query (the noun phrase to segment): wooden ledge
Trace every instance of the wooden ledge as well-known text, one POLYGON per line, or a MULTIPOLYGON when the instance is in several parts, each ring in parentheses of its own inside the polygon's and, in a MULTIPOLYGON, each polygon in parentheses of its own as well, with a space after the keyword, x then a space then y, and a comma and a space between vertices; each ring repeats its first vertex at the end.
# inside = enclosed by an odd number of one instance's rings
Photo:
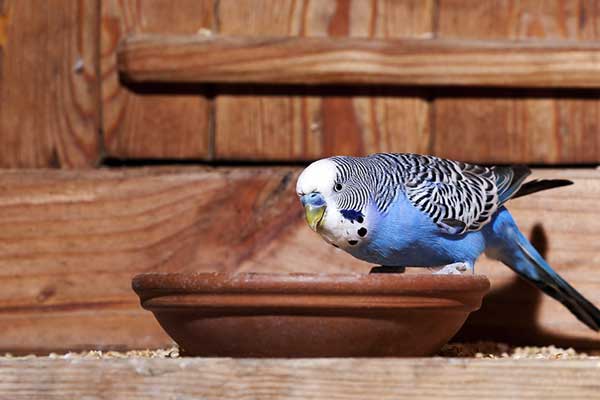
POLYGON ((536 360, 429 358, 407 359, 298 359, 294 360, 256 359, 120 359, 102 360, 37 358, 24 360, 0 360, 0 392, 15 400, 26 399, 98 398, 123 399, 195 398, 212 399, 298 399, 379 400, 405 398, 418 399, 446 399, 450 398, 473 399, 552 398, 589 399, 598 397, 600 377, 600 359, 570 360, 536 360))
POLYGON ((464 86, 570 88, 600 88, 600 42, 542 41, 486 41, 426 39, 380 40, 359 38, 253 37, 147 35, 131 35, 121 43, 118 52, 118 69, 126 80, 138 82, 152 81, 166 82, 291 84, 381 84, 417 86, 464 86))

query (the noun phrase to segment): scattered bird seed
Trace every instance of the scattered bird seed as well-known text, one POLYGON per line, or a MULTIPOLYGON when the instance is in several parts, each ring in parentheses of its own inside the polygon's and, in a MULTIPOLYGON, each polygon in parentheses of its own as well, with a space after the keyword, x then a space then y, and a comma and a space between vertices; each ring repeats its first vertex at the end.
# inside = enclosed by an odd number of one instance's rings
MULTIPOLYGON (((133 350, 125 352, 95 350, 79 352, 70 352, 63 354, 50 353, 46 358, 53 359, 114 359, 119 358, 123 359, 128 358, 180 358, 179 347, 172 347, 167 349, 147 350, 133 350)), ((15 356, 9 353, 0 358, 21 359, 43 358, 43 356, 28 355, 24 356, 15 356)))
MULTIPOLYGON (((444 346, 437 355, 441 357, 452 357, 486 359, 549 359, 553 360, 568 359, 600 359, 600 350, 586 353, 577 351, 572 348, 565 349, 554 346, 537 347, 533 346, 515 347, 502 343, 480 341, 472 343, 451 343, 444 346)), ((7 353, 0 358, 11 359, 21 359, 25 360, 38 358, 59 359, 112 359, 145 358, 164 359, 181 357, 179 347, 174 346, 166 349, 148 350, 133 350, 125 352, 95 350, 80 352, 69 352, 65 354, 51 353, 46 357, 32 355, 18 356, 7 353)))
POLYGON ((541 347, 532 346, 514 347, 504 343, 486 342, 485 341, 472 343, 451 343, 444 346, 441 350, 438 355, 444 357, 484 358, 487 359, 554 359, 596 359, 600 358, 600 352, 584 353, 586 352, 578 352, 572 348, 564 349, 552 345, 541 347))

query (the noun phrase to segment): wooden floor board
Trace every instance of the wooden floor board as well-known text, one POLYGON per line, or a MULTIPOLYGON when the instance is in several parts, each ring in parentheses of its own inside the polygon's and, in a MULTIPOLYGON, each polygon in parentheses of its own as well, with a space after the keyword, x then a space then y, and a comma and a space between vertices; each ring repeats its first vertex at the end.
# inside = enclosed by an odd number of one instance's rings
POLYGON ((600 360, 495 360, 430 358, 408 359, 299 359, 295 360, 219 359, 150 359, 84 360, 75 358, 65 360, 33 359, 0 361, 0 398, 46 400, 69 398, 150 399, 178 398, 227 399, 292 399, 380 400, 404 398, 421 399, 597 399, 600 391, 600 360))

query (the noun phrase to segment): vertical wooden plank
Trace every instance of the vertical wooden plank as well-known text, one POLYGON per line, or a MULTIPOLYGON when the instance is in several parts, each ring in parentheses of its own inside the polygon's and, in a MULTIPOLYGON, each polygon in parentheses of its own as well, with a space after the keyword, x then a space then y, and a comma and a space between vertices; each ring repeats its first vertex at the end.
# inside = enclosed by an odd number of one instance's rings
POLYGON ((107 156, 121 158, 210 158, 210 101, 204 97, 193 87, 165 87, 149 86, 133 88, 124 86, 120 81, 116 67, 116 50, 119 40, 125 35, 132 33, 157 33, 210 34, 213 23, 213 0, 179 0, 175 2, 164 0, 102 0, 101 43, 102 95, 104 134, 104 143, 107 156))
POLYGON ((96 165, 98 158, 99 104, 99 92, 97 71, 99 0, 48 1, 42 2, 31 0, 5 0, 0 3, 0 168, 39 167, 83 167, 96 165))
MULTIPOLYGON (((396 92, 391 91, 390 95, 370 98, 373 118, 368 125, 372 133, 365 136, 371 140, 366 147, 365 153, 384 152, 406 152, 427 153, 431 145, 432 127, 430 123, 430 103, 422 97, 403 96, 401 91, 396 92)), ((432 36, 435 7, 435 1, 410 1, 398 2, 394 0, 378 1, 376 24, 374 28, 374 38, 390 38, 413 37, 427 38, 432 36)), ((364 111, 361 115, 367 115, 364 111)))
MULTIPOLYGON (((310 159, 337 154, 364 154, 379 151, 406 151, 425 152, 429 147, 429 107, 426 101, 400 89, 385 90, 363 89, 356 93, 340 88, 326 88, 318 90, 299 90, 303 96, 237 96, 221 95, 216 99, 216 125, 215 154, 218 159, 269 159, 273 160, 310 159)), ((237 35, 355 36, 360 37, 394 38, 415 36, 426 37, 431 35, 434 1, 392 0, 315 1, 268 1, 248 0, 240 2, 222 0, 219 4, 219 33, 237 35)), ((277 94, 284 94, 289 88, 284 88, 277 94)))
MULTIPOLYGON (((272 97, 245 95, 240 96, 220 95, 215 99, 215 157, 237 159, 277 159, 283 154, 297 154, 302 152, 304 126, 302 126, 306 109, 301 103, 300 99, 285 95, 272 97)), ((260 36, 261 35, 300 35, 304 29, 303 21, 307 6, 304 1, 282 0, 266 0, 261 1, 251 0, 219 0, 217 13, 219 34, 260 36)))
MULTIPOLYGON (((600 136, 597 129, 600 102, 589 94, 578 100, 557 98, 558 92, 529 91, 530 98, 513 99, 515 92, 496 99, 458 98, 440 98, 435 101, 435 116, 436 136, 433 151, 438 155, 467 161, 496 162, 563 163, 594 163, 600 161, 600 136)), ((439 19, 438 36, 443 37, 485 39, 549 39, 592 40, 598 38, 599 11, 595 1, 509 1, 441 0, 439 4, 439 19)))

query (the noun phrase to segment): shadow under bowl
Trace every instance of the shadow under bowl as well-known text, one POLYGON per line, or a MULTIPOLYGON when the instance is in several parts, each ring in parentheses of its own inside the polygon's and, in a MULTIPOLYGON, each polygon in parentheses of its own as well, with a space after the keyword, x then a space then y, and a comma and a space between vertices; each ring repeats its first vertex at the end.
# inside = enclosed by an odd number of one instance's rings
POLYGON ((140 298, 142 307, 153 312, 159 323, 178 344, 186 355, 221 357, 380 357, 423 356, 435 354, 460 328, 470 313, 480 307, 483 295, 489 290, 490 284, 486 277, 481 275, 351 274, 333 274, 177 273, 150 273, 136 276, 133 280, 133 288, 140 298))

